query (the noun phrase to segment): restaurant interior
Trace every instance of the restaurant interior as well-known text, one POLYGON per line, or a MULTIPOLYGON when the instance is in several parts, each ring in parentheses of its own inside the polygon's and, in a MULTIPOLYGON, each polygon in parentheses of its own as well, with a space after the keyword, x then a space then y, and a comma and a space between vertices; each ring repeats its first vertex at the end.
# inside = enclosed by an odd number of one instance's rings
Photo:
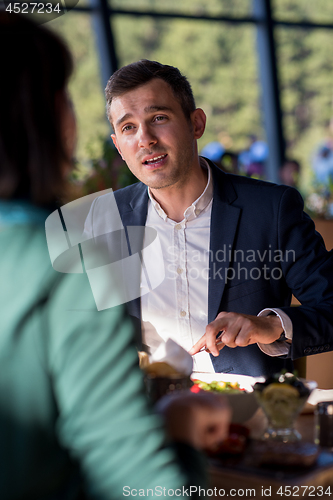
MULTIPOLYGON (((124 66, 144 58, 177 67, 190 79, 197 106, 207 114, 206 132, 198 141, 199 154, 211 161, 225 174, 294 187, 304 199, 304 210, 312 219, 328 251, 333 251, 333 12, 330 0, 167 0, 61 0, 61 8, 45 17, 32 14, 30 18, 64 40, 73 56, 74 70, 68 85, 76 116, 77 138, 74 168, 67 172, 68 188, 62 202, 69 212, 48 204, 49 215, 46 221, 46 239, 53 268, 61 273, 83 273, 66 270, 60 258, 63 252, 76 247, 76 258, 85 271, 85 238, 71 236, 70 217, 89 213, 81 230, 86 231, 88 217, 97 210, 98 196, 129 186, 137 182, 109 137, 113 132, 106 113, 104 91, 111 75, 124 66), (88 200, 92 208, 83 210, 83 199, 88 200), (56 229, 63 238, 55 243, 56 229)), ((140 383, 132 359, 126 358, 124 367, 119 369, 124 379, 128 376, 126 397, 116 388, 112 405, 90 419, 89 406, 94 404, 94 384, 110 367, 113 387, 123 383, 109 364, 121 367, 123 348, 118 334, 113 357, 104 360, 107 344, 95 347, 105 364, 87 384, 87 404, 83 402, 83 390, 76 380, 90 370, 86 359, 76 360, 68 342, 69 370, 57 354, 51 364, 60 377, 52 389, 60 401, 55 429, 60 430, 62 444, 80 465, 82 454, 83 471, 93 487, 85 489, 70 480, 65 457, 58 476, 66 477, 66 488, 47 490, 60 479, 55 475, 36 486, 32 481, 34 473, 26 468, 20 477, 28 486, 10 490, 8 476, 14 485, 15 478, 9 467, 0 498, 16 500, 78 500, 120 498, 124 496, 186 496, 220 498, 228 495, 235 498, 330 497, 333 493, 333 340, 311 348, 293 360, 293 373, 283 371, 266 378, 235 373, 206 373, 202 370, 192 372, 192 355, 170 340, 152 354, 139 347, 140 383), (188 392, 190 398, 200 395, 202 408, 221 413, 226 435, 204 451, 204 465, 186 449, 177 450, 174 470, 165 456, 157 451, 160 429, 150 412, 154 404, 167 423, 171 439, 178 443, 182 419, 186 412, 188 392), (117 414, 118 404, 124 408, 118 419, 112 417, 113 426, 119 425, 119 436, 111 442, 114 458, 108 456, 108 438, 102 435, 108 412, 117 414), (124 428, 138 409, 140 436, 124 428), (155 484, 151 477, 155 475, 171 487, 162 495, 155 484), (204 400, 207 393, 224 398, 219 408, 204 400), (207 470, 206 482, 200 494, 200 474, 195 467, 207 470), (61 378, 62 365, 73 385, 72 393, 61 378), (172 403, 161 403, 169 397, 184 401, 180 409, 172 403), (115 467, 119 478, 107 480, 108 468, 115 467), (143 389, 148 400, 147 407, 135 395, 143 389), (91 427, 81 439, 85 417, 91 427), (71 418, 76 407, 82 418, 71 418), (137 488, 147 473, 147 485, 137 488), (140 466, 147 465, 140 478, 140 466), (127 477, 133 472, 133 482, 127 477)), ((135 333, 127 331, 126 310, 117 318, 109 318, 124 336, 124 346, 133 349, 135 333)), ((27 453, 28 440, 10 427, 2 446, 8 446, 11 431, 23 456, 27 453)), ((59 304, 82 312, 80 304, 65 294, 59 304)), ((106 386, 98 385, 96 401, 107 399, 106 386)), ((120 237, 122 224, 117 229, 120 242, 132 239, 129 229, 120 237)), ((6 224, 1 212, 3 195, 0 191, 0 236, 6 224)), ((86 325, 103 328, 94 318, 87 315, 86 325)), ((36 438, 53 445, 53 429, 51 434, 36 438)), ((0 422, 9 423, 2 406, 0 398, 0 422)), ((291 307, 297 308, 302 304, 292 295, 291 307)), ((52 321, 66 325, 53 312, 52 321)), ((41 294, 36 309, 47 301, 41 294)), ((99 312, 107 306, 98 306, 97 294, 93 296, 99 312)), ((3 1, 1 11, 7 10, 11 3, 3 1)), ((37 418, 44 422, 45 415, 36 410, 37 418)), ((278 342, 292 343, 288 337, 281 337, 278 342)), ((40 454, 47 463, 46 446, 40 454)), ((68 270, 74 262, 68 252, 68 270)), ((92 290, 93 277, 86 268, 92 290)), ((184 418, 187 430, 193 426, 184 418)), ((29 391, 24 382, 20 390, 29 391)), ((22 428, 30 422, 22 419, 22 428)), ((84 306, 91 311, 88 299, 84 306)), ((200 351, 209 352, 204 344, 200 351)), ((183 271, 178 267, 178 279, 183 271)))

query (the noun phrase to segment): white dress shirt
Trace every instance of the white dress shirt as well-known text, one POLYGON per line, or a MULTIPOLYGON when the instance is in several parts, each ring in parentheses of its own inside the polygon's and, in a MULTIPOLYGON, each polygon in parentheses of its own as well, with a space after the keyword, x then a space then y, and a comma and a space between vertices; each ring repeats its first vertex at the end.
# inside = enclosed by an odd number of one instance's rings
MULTIPOLYGON (((206 161, 201 158, 201 167, 208 169, 208 179, 206 187, 200 197, 191 204, 184 212, 184 219, 178 223, 170 219, 148 189, 149 197, 146 225, 157 230, 162 248, 165 267, 165 279, 160 286, 148 292, 144 289, 146 280, 142 279, 141 310, 143 343, 148 347, 152 354, 161 342, 171 338, 188 350, 201 338, 208 323, 208 292, 210 227, 213 192, 213 183, 209 166, 206 161)), ((194 355, 194 371, 209 372, 215 372, 209 353, 203 352, 194 355)), ((258 314, 265 315, 272 311, 279 316, 287 338, 292 339, 292 324, 290 318, 284 313, 278 309, 265 309, 258 314)), ((288 353, 289 346, 281 342, 268 345, 259 344, 260 349, 267 354, 274 356, 288 353)), ((150 262, 149 267, 154 266, 154 262, 150 262)))
MULTIPOLYGON (((204 192, 184 211, 184 219, 178 223, 170 219, 149 191, 149 198, 146 225, 157 230, 162 248, 165 265, 165 279, 161 285, 148 293, 141 296, 141 310, 143 343, 149 347, 152 353, 157 348, 161 341, 171 338, 188 350, 203 336, 208 322, 208 290, 210 226, 213 190, 211 174, 207 164, 203 160, 205 168, 208 168, 208 180, 204 192)), ((209 354, 203 352, 194 356, 194 371, 214 372, 213 366, 209 354)))

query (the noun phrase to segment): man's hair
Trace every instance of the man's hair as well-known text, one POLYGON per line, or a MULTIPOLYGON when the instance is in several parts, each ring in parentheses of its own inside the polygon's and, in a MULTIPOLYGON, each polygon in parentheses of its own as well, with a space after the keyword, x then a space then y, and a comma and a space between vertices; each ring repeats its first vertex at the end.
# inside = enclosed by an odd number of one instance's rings
POLYGON ((184 75, 177 68, 154 61, 144 59, 137 62, 132 63, 117 70, 110 78, 107 84, 105 91, 107 106, 107 116, 111 122, 110 108, 113 99, 120 96, 157 78, 161 79, 167 83, 171 88, 176 98, 179 102, 186 118, 190 121, 190 116, 196 107, 190 83, 184 75))
POLYGON ((6 199, 15 198, 27 198, 39 205, 46 205, 54 202, 63 191, 64 185, 63 163, 68 160, 65 151, 61 127, 59 105, 56 106, 57 96, 64 91, 73 67, 71 54, 65 45, 55 34, 17 14, 9 14, 0 10, 0 45, 2 49, 1 60, 4 73, 0 80, 1 111, 0 116, 0 198, 6 199))

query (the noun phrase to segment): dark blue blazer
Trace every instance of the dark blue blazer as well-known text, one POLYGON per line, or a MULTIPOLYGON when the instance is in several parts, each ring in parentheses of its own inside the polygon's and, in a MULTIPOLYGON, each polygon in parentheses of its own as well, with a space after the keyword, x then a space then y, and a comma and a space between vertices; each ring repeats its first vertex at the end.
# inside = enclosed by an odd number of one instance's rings
MULTIPOLYGON (((211 219, 210 244, 210 268, 208 298, 208 321, 212 322, 220 311, 231 311, 254 315, 266 307, 282 308, 290 317, 293 324, 293 341, 288 355, 283 357, 271 357, 266 355, 255 345, 233 348, 225 347, 217 358, 211 356, 215 371, 247 374, 254 376, 273 373, 283 368, 292 369, 292 359, 333 349, 333 253, 326 251, 322 238, 315 230, 313 221, 303 211, 303 201, 297 189, 224 173, 209 161, 212 170, 214 191, 211 219), (292 293, 301 302, 302 307, 290 307, 292 293)), ((145 226, 148 203, 147 188, 142 182, 114 192, 124 226, 145 226)), ((128 303, 130 314, 140 319, 140 298, 128 303)))

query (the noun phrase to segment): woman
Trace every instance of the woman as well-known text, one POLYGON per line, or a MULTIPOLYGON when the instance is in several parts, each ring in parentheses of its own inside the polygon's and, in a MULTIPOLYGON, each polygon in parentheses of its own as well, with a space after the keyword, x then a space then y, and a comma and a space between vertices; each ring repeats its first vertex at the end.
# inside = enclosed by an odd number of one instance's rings
MULTIPOLYGON (((116 498, 133 489, 163 487, 174 489, 193 479, 183 476, 172 448, 163 448, 165 434, 159 418, 151 412, 146 400, 134 342, 132 326, 121 305, 98 313, 85 274, 59 274, 52 269, 46 245, 44 223, 48 214, 56 209, 66 188, 65 178, 71 166, 75 143, 75 119, 66 88, 72 69, 71 57, 65 45, 53 34, 19 16, 0 12, 0 38, 2 50, 2 65, 6 70, 6 76, 0 80, 0 97, 3 111, 0 115, 0 313, 1 320, 0 345, 0 441, 1 457, 0 490, 2 499, 78 499, 83 483, 86 496, 102 499, 116 498)), ((221 402, 200 400, 195 406, 186 397, 181 405, 174 403, 167 409, 169 430, 173 437, 184 442, 177 450, 186 457, 185 464, 194 476, 201 477, 200 460, 194 447, 204 447, 223 437, 227 426, 228 412, 221 402)))

